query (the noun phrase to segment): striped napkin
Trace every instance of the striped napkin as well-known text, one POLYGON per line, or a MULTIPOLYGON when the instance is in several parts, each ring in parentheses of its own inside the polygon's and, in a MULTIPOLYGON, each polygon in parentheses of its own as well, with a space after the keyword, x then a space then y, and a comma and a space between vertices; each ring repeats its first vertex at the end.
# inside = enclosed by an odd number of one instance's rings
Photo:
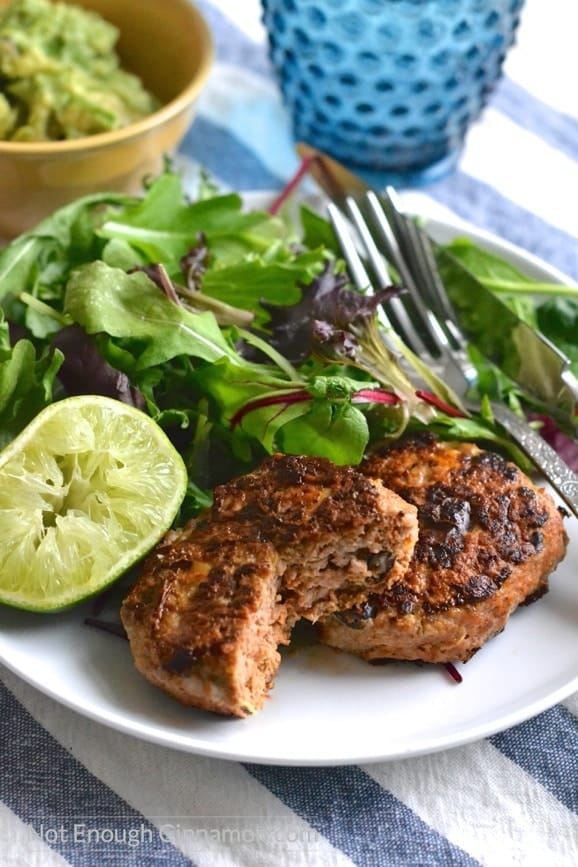
MULTIPOLYGON (((45 867, 119 865, 202 865, 208 867, 294 865, 379 865, 411 867, 487 865, 491 867, 575 867, 578 863, 578 694, 533 719, 482 741, 429 756, 359 766, 307 768, 246 764, 187 754, 145 742, 83 718, 0 667, 0 866, 45 867)), ((458 171, 423 191, 412 193, 414 207, 459 217, 521 246, 578 280, 578 104, 575 61, 578 8, 567 0, 527 0, 517 45, 508 58, 505 77, 479 123, 471 131, 458 171)), ((200 4, 214 33, 218 59, 195 121, 183 144, 178 162, 186 174, 203 165, 226 189, 278 191, 297 166, 288 122, 267 58, 258 0, 202 0, 200 4)))

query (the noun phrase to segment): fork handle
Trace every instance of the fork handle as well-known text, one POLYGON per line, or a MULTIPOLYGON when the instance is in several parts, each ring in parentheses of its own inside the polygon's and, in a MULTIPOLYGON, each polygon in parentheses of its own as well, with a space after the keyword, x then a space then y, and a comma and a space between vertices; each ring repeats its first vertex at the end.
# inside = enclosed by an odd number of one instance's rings
POLYGON ((541 436, 524 421, 502 404, 491 403, 495 420, 502 426, 521 449, 534 463, 574 515, 578 518, 578 474, 571 470, 554 449, 545 442, 541 436))

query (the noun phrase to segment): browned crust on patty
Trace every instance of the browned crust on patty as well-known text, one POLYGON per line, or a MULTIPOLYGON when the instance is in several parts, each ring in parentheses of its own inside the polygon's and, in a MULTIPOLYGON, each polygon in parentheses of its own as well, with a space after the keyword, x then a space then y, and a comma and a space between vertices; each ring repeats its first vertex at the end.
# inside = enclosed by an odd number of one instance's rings
POLYGON ((214 538, 202 544, 190 540, 157 548, 146 562, 143 573, 123 603, 121 617, 129 638, 136 666, 150 681, 183 703, 222 713, 243 717, 261 707, 270 688, 280 661, 277 645, 288 641, 284 610, 279 605, 277 594, 280 573, 278 557, 271 544, 214 538))
POLYGON ((496 453, 484 451, 472 444, 437 442, 430 436, 405 439, 367 458, 361 471, 380 480, 418 508, 420 531, 413 558, 404 577, 381 593, 371 594, 363 605, 341 615, 324 620, 320 632, 322 642, 369 659, 390 658, 442 662, 467 660, 483 643, 503 629, 511 612, 519 605, 546 592, 548 576, 564 555, 567 539, 560 514, 549 494, 536 486, 519 469, 496 453))

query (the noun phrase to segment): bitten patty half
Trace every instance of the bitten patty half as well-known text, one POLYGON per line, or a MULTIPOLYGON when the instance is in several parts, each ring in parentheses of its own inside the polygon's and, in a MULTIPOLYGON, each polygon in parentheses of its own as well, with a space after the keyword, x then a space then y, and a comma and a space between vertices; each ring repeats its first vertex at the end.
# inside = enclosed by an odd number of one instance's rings
POLYGON ((121 614, 137 667, 150 681, 185 703, 241 717, 262 706, 280 659, 276 645, 288 642, 292 626, 302 617, 312 620, 363 601, 370 591, 383 590, 401 579, 409 564, 418 535, 417 509, 376 481, 348 467, 339 467, 324 459, 274 455, 251 473, 216 488, 213 506, 181 531, 171 532, 146 561, 142 575, 123 604, 121 614))
POLYGON ((369 595, 363 604, 322 620, 319 633, 321 642, 370 660, 387 659, 420 660, 435 663, 465 661, 488 640, 503 629, 511 613, 521 604, 535 600, 548 589, 548 576, 564 556, 567 542, 562 516, 550 495, 500 455, 482 450, 473 444, 438 442, 429 435, 405 439, 366 458, 360 470, 369 477, 377 479, 419 509, 419 539, 407 572, 383 591, 369 595))
POLYGON ((279 609, 277 599, 280 570, 278 557, 272 546, 266 543, 232 541, 216 537, 200 545, 192 539, 159 546, 148 558, 142 575, 122 604, 121 618, 127 633, 136 667, 151 682, 184 704, 201 707, 211 711, 243 717, 262 706, 280 662, 279 644, 288 641, 284 612, 279 609))

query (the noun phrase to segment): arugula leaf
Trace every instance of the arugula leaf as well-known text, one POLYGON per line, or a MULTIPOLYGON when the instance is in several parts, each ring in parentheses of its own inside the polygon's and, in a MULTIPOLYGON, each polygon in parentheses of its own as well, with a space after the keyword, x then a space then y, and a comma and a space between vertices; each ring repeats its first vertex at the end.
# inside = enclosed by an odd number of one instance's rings
POLYGON ((326 251, 330 251, 334 256, 339 258, 342 256, 337 239, 330 223, 323 217, 304 204, 300 210, 300 218, 302 233, 301 241, 306 248, 313 249, 322 249, 326 251))
MULTIPOLYGON (((286 450, 282 446, 282 440, 279 435, 284 428, 309 413, 309 401, 303 399, 293 403, 281 401, 254 409, 244 417, 241 426, 243 433, 261 445, 268 454, 286 450)), ((300 454, 312 454, 307 446, 300 454)))
POLYGON ((574 373, 578 376, 578 300, 567 299, 552 299, 538 305, 537 312, 538 325, 541 331, 567 355, 571 361, 571 367, 574 373))
POLYGON ((114 238, 105 243, 101 252, 100 259, 110 266, 127 271, 145 265, 145 258, 126 241, 114 238))
MULTIPOLYGON (((468 237, 458 237, 444 247, 482 282, 489 288, 500 294, 526 296, 521 299, 515 312, 529 324, 534 324, 534 304, 532 295, 543 294, 578 297, 578 287, 570 287, 557 283, 541 282, 529 277, 506 260, 484 249, 468 237)), ((513 303, 513 299, 503 298, 508 303, 513 303)))
POLYGON ((161 364, 178 355, 187 355, 213 362, 225 356, 236 358, 236 354, 226 341, 212 313, 195 314, 170 302, 147 276, 140 272, 129 274, 98 261, 78 269, 67 284, 64 311, 90 334, 105 332, 114 337, 140 341, 144 350, 138 355, 137 369, 161 364))
POLYGON ((99 237, 124 241, 146 256, 149 262, 175 262, 185 255, 200 231, 205 235, 213 254, 224 264, 236 262, 242 254, 258 251, 267 252, 282 229, 282 223, 262 212, 244 212, 241 196, 233 193, 216 196, 191 203, 185 199, 181 180, 178 175, 167 172, 152 183, 143 199, 130 202, 102 225, 97 233, 99 237))
POLYGON ((32 343, 25 339, 20 340, 11 348, 8 325, 0 316, 0 448, 4 448, 44 407, 53 401, 55 376, 62 362, 63 356, 61 352, 45 353, 38 359, 32 343))
POLYGON ((63 284, 74 265, 97 258, 97 252, 100 246, 94 233, 95 229, 112 206, 129 202, 129 196, 105 193, 81 198, 62 208, 16 239, 0 251, 0 298, 5 299, 8 295, 17 296, 24 289, 31 291, 36 284, 63 284))
POLYGON ((321 270, 322 260, 320 256, 307 253, 295 257, 291 262, 267 264, 255 259, 224 267, 207 269, 202 286, 203 292, 227 304, 256 312, 255 325, 262 325, 268 316, 260 303, 265 298, 268 304, 291 305, 298 301, 301 294, 297 284, 302 281, 309 281, 321 270))

